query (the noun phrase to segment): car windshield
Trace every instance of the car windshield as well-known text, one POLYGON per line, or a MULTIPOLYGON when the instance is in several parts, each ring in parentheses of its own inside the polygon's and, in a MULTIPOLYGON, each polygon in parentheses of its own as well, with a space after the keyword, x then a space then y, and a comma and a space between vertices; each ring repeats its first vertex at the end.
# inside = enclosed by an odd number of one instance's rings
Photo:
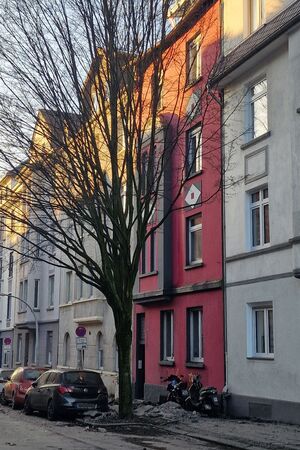
POLYGON ((7 379, 12 373, 12 371, 1 371, 0 376, 1 379, 7 379))
POLYGON ((33 369, 31 370, 25 370, 24 373, 24 379, 27 380, 33 381, 37 379, 44 371, 42 370, 33 369))
POLYGON ((95 385, 99 385, 100 383, 100 378, 99 374, 90 372, 80 371, 71 371, 73 372, 68 372, 64 373, 64 384, 80 384, 95 385))

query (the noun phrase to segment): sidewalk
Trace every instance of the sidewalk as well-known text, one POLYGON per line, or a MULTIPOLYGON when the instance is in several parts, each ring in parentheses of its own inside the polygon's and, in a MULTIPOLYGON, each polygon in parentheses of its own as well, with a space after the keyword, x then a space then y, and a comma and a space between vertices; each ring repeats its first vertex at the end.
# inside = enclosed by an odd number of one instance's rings
POLYGON ((248 450, 264 449, 281 450, 300 450, 300 426, 274 423, 259 422, 248 420, 234 420, 218 418, 214 419, 204 417, 200 417, 194 422, 177 422, 176 424, 162 426, 167 430, 172 430, 181 434, 182 433, 194 437, 202 438, 210 442, 214 442, 248 450))

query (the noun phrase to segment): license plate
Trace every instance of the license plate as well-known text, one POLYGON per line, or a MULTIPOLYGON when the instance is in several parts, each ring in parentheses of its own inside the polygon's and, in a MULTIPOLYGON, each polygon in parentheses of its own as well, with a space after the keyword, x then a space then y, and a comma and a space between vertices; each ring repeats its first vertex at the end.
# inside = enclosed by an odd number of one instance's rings
POLYGON ((96 409, 96 405, 95 404, 85 403, 77 403, 77 408, 82 409, 96 409))

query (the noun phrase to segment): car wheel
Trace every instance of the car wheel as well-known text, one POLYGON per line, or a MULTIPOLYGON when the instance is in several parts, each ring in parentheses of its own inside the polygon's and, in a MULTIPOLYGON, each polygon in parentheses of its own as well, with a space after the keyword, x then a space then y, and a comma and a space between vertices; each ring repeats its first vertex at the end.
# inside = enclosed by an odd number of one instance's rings
POLYGON ((3 389, 0 395, 0 403, 5 406, 8 404, 7 400, 5 398, 4 389, 3 389))
POLYGON ((26 416, 27 415, 31 415, 33 412, 33 410, 30 404, 30 401, 28 397, 26 397, 25 400, 24 404, 24 408, 23 410, 26 416))
POLYGON ((54 405, 53 400, 50 400, 48 404, 47 411, 47 418, 49 421, 53 421, 56 420, 57 416, 54 405))
POLYGON ((16 403, 15 393, 13 393, 12 397, 11 406, 13 410, 15 410, 19 407, 18 406, 16 403))

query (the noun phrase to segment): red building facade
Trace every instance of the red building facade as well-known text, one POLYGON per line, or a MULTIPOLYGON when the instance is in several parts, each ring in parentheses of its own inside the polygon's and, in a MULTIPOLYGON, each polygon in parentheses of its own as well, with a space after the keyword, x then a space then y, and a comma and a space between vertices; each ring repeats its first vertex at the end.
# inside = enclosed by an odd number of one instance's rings
POLYGON ((157 401, 166 391, 166 386, 162 380, 172 373, 184 376, 187 381, 194 374, 200 373, 203 384, 216 386, 220 391, 224 385, 224 350, 222 272, 222 202, 220 186, 221 168, 220 103, 218 93, 210 91, 209 82, 211 72, 219 54, 220 40, 219 1, 194 1, 194 3, 171 32, 168 51, 176 54, 166 70, 162 93, 161 124, 168 122, 168 131, 164 130, 164 144, 166 148, 172 146, 170 162, 164 174, 163 187, 166 195, 161 198, 156 220, 160 219, 178 194, 178 186, 184 176, 184 186, 174 204, 173 211, 159 228, 148 238, 142 255, 135 296, 133 340, 133 379, 136 397, 157 401), (170 111, 176 112, 169 121, 170 111))

